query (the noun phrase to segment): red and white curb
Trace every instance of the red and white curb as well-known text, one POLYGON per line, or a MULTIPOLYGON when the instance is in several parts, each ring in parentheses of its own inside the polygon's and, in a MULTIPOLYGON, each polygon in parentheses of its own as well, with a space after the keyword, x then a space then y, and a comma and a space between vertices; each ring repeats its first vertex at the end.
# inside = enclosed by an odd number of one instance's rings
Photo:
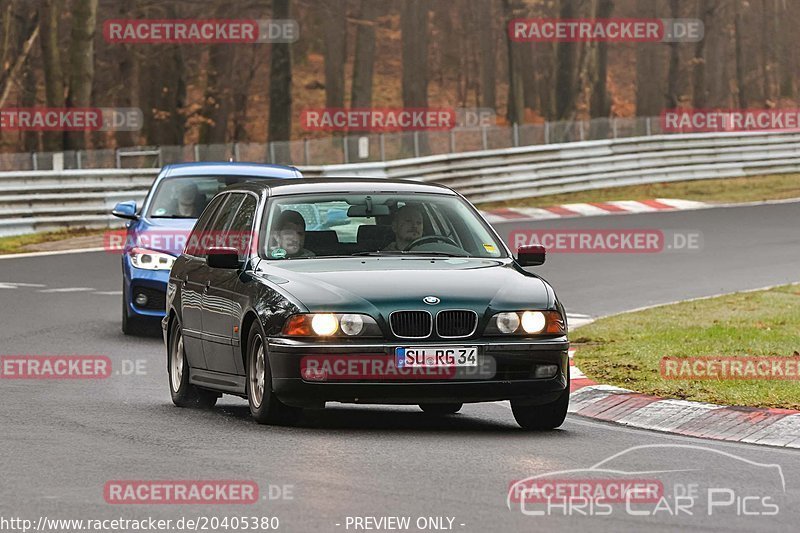
POLYGON ((618 214, 629 214, 698 209, 709 207, 707 203, 695 201, 676 199, 660 199, 633 201, 619 201, 565 204, 541 208, 501 208, 482 212, 488 222, 493 223, 514 221, 535 220, 618 214))
POLYGON ((783 409, 722 406, 713 404, 656 397, 613 386, 598 384, 586 377, 574 364, 573 358, 575 350, 570 348, 571 390, 569 413, 637 428, 716 440, 732 441, 791 448, 800 448, 800 411, 783 409))

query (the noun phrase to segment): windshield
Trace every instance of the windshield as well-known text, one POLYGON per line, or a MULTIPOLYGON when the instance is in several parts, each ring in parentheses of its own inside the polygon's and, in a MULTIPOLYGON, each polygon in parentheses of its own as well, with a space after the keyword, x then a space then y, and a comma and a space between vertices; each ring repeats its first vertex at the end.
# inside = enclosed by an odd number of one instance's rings
POLYGON ((334 193, 322 195, 300 195, 280 197, 271 200, 266 210, 261 239, 261 252, 266 258, 277 260, 365 255, 392 256, 434 256, 496 258, 506 257, 506 252, 481 218, 459 197, 450 195, 428 194, 339 194, 334 193))
POLYGON ((161 181, 153 194, 148 214, 152 218, 172 218, 193 219, 198 218, 206 206, 217 193, 229 185, 253 179, 248 176, 182 176, 167 178, 161 181))

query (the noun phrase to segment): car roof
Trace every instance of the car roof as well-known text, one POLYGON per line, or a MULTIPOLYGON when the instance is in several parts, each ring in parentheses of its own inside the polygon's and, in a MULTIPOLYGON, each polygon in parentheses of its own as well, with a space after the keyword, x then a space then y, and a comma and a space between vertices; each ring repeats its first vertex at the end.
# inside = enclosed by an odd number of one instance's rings
POLYGON ((170 164, 163 167, 160 178, 180 176, 217 176, 221 175, 234 176, 249 176, 255 179, 268 178, 303 178, 301 173, 296 167, 278 165, 236 162, 201 162, 199 163, 190 163, 170 164))
POLYGON ((453 190, 443 185, 409 180, 361 177, 327 177, 323 178, 305 178, 301 180, 290 180, 268 179, 232 184, 223 191, 251 191, 259 194, 266 192, 271 196, 278 196, 298 194, 329 193, 428 193, 456 195, 453 190))

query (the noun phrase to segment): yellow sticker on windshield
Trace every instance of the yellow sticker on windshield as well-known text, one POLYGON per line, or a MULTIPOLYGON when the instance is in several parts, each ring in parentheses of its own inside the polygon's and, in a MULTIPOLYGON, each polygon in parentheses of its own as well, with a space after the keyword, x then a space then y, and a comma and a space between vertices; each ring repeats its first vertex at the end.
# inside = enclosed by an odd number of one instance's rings
POLYGON ((497 250, 495 246, 491 244, 488 244, 484 243, 483 246, 485 250, 489 253, 493 254, 497 252, 497 250))

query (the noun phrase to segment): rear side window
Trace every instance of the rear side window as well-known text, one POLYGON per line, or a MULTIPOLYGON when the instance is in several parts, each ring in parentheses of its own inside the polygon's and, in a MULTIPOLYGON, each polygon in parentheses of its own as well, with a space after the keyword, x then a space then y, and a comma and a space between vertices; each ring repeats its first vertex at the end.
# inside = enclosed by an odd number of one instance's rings
POLYGON ((201 247, 201 241, 200 237, 205 233, 206 229, 210 222, 216 215, 221 204, 225 196, 218 196, 213 199, 205 209, 196 223, 187 241, 184 253, 188 255, 197 256, 203 255, 201 247))

